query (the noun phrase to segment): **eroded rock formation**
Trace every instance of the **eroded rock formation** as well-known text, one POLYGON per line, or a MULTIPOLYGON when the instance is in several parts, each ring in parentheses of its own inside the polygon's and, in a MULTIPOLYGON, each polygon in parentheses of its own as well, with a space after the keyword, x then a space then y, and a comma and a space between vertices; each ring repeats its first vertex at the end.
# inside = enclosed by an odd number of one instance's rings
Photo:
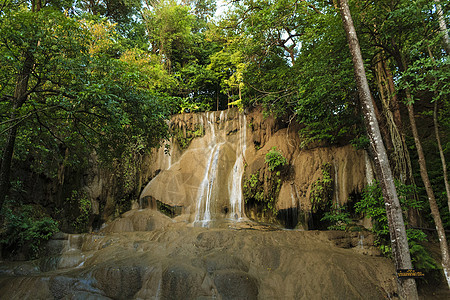
POLYGON ((282 215, 290 214, 288 219, 280 223, 291 223, 288 227, 301 226, 307 230, 312 207, 311 198, 315 182, 323 176, 324 164, 329 166, 332 185, 332 202, 339 206, 345 206, 351 194, 359 194, 372 176, 372 170, 365 151, 354 149, 351 145, 337 146, 319 146, 307 149, 301 147, 301 139, 298 133, 299 126, 275 121, 272 117, 264 118, 260 109, 255 109, 251 112, 241 113, 236 109, 225 111, 196 114, 182 114, 174 116, 171 121, 171 126, 174 136, 168 145, 154 152, 151 171, 155 176, 145 188, 140 197, 144 205, 175 207, 187 222, 206 221, 221 219, 238 219, 246 216, 260 221, 278 222, 274 212, 278 211, 282 215), (288 162, 277 174, 269 170, 265 158, 267 153, 274 148, 281 152, 288 162), (262 185, 260 199, 252 201, 243 197, 241 188, 246 188, 250 184, 262 185), (268 203, 270 197, 273 197, 273 208, 267 209, 268 203), (255 182, 246 184, 250 179, 255 182))

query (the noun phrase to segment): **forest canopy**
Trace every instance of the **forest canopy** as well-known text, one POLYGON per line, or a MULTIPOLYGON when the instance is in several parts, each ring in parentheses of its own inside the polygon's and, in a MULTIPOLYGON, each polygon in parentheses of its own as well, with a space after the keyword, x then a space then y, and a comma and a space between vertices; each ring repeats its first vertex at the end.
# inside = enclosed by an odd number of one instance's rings
MULTIPOLYGON (((286 123, 295 122, 301 124, 302 147, 326 144, 352 143, 355 147, 368 149, 369 140, 363 125, 363 117, 347 41, 339 11, 339 1, 323 0, 243 0, 217 3, 213 0, 97 0, 0 0, 0 148, 2 152, 0 175, 0 206, 21 193, 20 176, 15 170, 25 167, 35 174, 64 184, 63 172, 84 170, 94 152, 102 164, 111 166, 136 154, 141 155, 169 137, 168 118, 176 113, 227 109, 231 104, 246 109, 261 105, 266 113, 286 123)), ((446 171, 450 150, 450 81, 449 2, 434 0, 349 0, 359 40, 373 103, 394 176, 401 184, 418 186, 415 197, 427 199, 418 149, 412 119, 417 119, 417 128, 426 154, 429 178, 445 228, 450 228, 450 200, 446 171)))

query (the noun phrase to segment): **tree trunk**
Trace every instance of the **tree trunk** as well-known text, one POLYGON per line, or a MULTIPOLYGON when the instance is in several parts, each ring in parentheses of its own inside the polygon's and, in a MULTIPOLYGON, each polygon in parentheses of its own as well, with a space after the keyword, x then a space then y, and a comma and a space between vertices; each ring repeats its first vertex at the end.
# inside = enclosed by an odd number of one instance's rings
POLYGON ((435 133, 441 160, 442 165, 443 169, 443 173, 446 192, 449 210, 450 212, 450 186, 448 181, 447 168, 447 167, 443 150, 440 138, 438 121, 437 112, 438 105, 437 104, 437 99, 434 104, 433 121, 434 121, 435 133))
POLYGON ((13 110, 10 117, 11 123, 12 124, 8 131, 8 136, 3 151, 0 172, 0 210, 3 205, 9 190, 10 182, 10 176, 12 160, 17 132, 19 124, 13 121, 17 118, 16 110, 24 104, 27 98, 28 86, 29 79, 34 63, 34 59, 31 53, 26 53, 24 64, 21 72, 17 77, 17 79, 14 93, 13 106, 13 110))
MULTIPOLYGON (((1 165, 0 174, 0 208, 2 207, 8 193, 10 185, 10 174, 12 159, 17 131, 18 125, 13 125, 9 130, 7 140, 5 146, 3 150, 1 165)), ((12 114, 13 119, 15 114, 12 114)))
MULTIPOLYGON (((440 153, 441 163, 443 168, 443 172, 444 182, 446 190, 448 204, 449 210, 450 212, 450 186, 448 181, 447 168, 445 157, 442 146, 440 138, 438 120, 438 99, 436 99, 434 103, 433 118, 436 140, 437 140, 439 155, 440 153)), ((432 59, 433 63, 436 63, 435 59, 429 46, 427 44, 427 48, 429 56, 432 59)), ((437 83, 437 79, 435 77, 435 83, 437 83)))
POLYGON ((410 159, 402 129, 402 125, 396 92, 393 83, 392 75, 384 59, 383 53, 380 53, 377 57, 377 62, 375 70, 384 115, 386 119, 386 124, 389 130, 389 133, 393 149, 392 159, 394 163, 393 169, 394 167, 393 173, 404 183, 412 182, 412 176, 410 159))
POLYGON ((434 0, 436 4, 436 10, 438 17, 440 31, 443 33, 444 46, 446 51, 449 56, 450 54, 450 40, 446 24, 441 5, 439 0, 434 0))
MULTIPOLYGON (((383 113, 385 117, 387 127, 389 131, 389 135, 384 135, 388 150, 390 150, 388 142, 391 143, 393 152, 390 157, 390 160, 393 166, 393 174, 404 184, 414 184, 414 178, 412 172, 411 160, 403 131, 403 126, 399 107, 398 100, 392 73, 385 59, 383 50, 376 57, 377 61, 375 71, 382 104, 383 113)), ((407 217, 409 225, 416 227, 419 226, 420 220, 418 210, 412 208, 408 210, 407 217)))
MULTIPOLYGON (((348 0, 340 0, 340 10, 352 58, 357 86, 368 133, 375 156, 375 162, 378 166, 380 183, 382 188, 386 208, 391 240, 392 252, 397 269, 410 269, 412 266, 410 255, 402 213, 385 148, 383 143, 379 127, 375 115, 371 99, 371 95, 366 76, 362 57, 358 40, 348 5, 348 0)), ((414 279, 397 279, 400 297, 404 299, 418 299, 416 284, 414 279)))
MULTIPOLYGON (((440 244, 442 260, 442 264, 446 280, 450 289, 450 259, 447 241, 445 232, 440 215, 440 213, 428 175, 427 171, 426 162, 422 147, 418 133, 414 115, 414 111, 413 104, 407 105, 407 106, 407 107, 413 135, 419 159, 420 173, 425 187, 429 202, 432 216, 435 223, 436 228, 440 244)), ((408 90, 406 92, 408 99, 408 103, 413 103, 410 102, 411 96, 408 90)))

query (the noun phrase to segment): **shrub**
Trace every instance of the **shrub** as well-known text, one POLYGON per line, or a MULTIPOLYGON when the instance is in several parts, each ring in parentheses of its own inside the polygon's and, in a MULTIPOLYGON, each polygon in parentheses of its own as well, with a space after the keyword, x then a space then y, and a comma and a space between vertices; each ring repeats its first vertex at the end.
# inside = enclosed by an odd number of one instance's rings
POLYGON ((339 208, 335 208, 328 212, 325 212, 324 217, 321 218, 321 221, 328 221, 328 222, 333 225, 328 226, 329 231, 330 230, 341 230, 343 231, 347 229, 348 224, 350 224, 352 220, 350 217, 350 213, 346 211, 345 210, 345 209, 341 207, 339 208))
POLYGON ((68 202, 76 207, 75 212, 76 210, 76 217, 72 224, 73 227, 77 233, 87 232, 89 224, 89 219, 91 214, 92 206, 90 201, 85 191, 80 192, 74 189, 72 192, 71 198, 67 199, 68 202))
POLYGON ((319 208, 324 210, 331 204, 333 196, 334 188, 334 181, 331 175, 331 164, 325 163, 322 167, 322 177, 316 180, 312 185, 310 196, 310 200, 312 205, 312 210, 315 214, 319 208))
POLYGON ((282 151, 277 150, 276 147, 272 147, 272 148, 266 155, 265 159, 265 163, 267 163, 270 171, 274 171, 277 167, 283 166, 287 164, 287 160, 286 159, 281 152, 282 151))
MULTIPOLYGON (((363 192, 361 201, 355 204, 355 209, 357 213, 362 213, 367 217, 373 219, 373 226, 372 230, 376 236, 375 244, 379 247, 383 254, 387 256, 391 256, 391 248, 389 230, 384 201, 379 183, 375 181, 373 184, 368 186, 363 192)), ((412 261, 415 268, 426 269, 435 269, 439 267, 421 243, 427 241, 426 235, 421 230, 410 228, 406 230, 412 261)), ((410 208, 414 208, 418 209, 423 208, 423 201, 417 200, 414 196, 415 187, 411 185, 406 185, 397 181, 395 182, 402 209, 404 213, 410 208)))
POLYGON ((47 215, 36 206, 28 205, 19 205, 10 202, 5 204, 1 213, 4 220, 2 231, 0 238, 0 242, 10 254, 14 254, 20 251, 29 252, 27 253, 28 258, 34 258, 38 256, 40 248, 43 242, 47 241, 55 232, 59 231, 57 222, 47 215))

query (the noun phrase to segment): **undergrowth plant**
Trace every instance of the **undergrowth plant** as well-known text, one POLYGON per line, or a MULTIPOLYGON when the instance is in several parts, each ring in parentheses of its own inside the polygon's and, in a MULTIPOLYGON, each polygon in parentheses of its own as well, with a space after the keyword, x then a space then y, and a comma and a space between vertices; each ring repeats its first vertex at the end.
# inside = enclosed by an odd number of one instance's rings
POLYGON ((186 132, 186 136, 182 129, 183 128, 177 128, 173 130, 173 135, 181 149, 184 150, 188 148, 190 144, 193 139, 198 137, 202 137, 205 133, 203 126, 199 124, 196 124, 193 130, 191 129, 187 129, 186 132))
POLYGON ((275 205, 276 199, 279 193, 281 185, 281 180, 279 171, 270 180, 269 184, 270 188, 266 193, 264 187, 264 181, 259 180, 260 174, 259 170, 255 173, 250 175, 250 177, 244 182, 243 187, 243 194, 245 203, 252 203, 256 204, 261 207, 264 212, 269 211, 276 216, 277 212, 275 205))
POLYGON ((310 195, 310 199, 312 207, 312 212, 316 213, 319 208, 324 210, 331 205, 334 189, 334 181, 331 175, 331 163, 325 163, 322 167, 322 176, 315 181, 312 185, 310 195))
MULTIPOLYGON (((375 245, 378 246, 384 255, 390 257, 391 255, 391 247, 388 223, 386 214, 385 205, 381 189, 378 182, 374 180, 374 183, 365 188, 362 195, 362 199, 355 205, 355 212, 364 214, 368 218, 372 218, 372 230, 376 236, 375 245)), ((437 264, 421 243, 427 241, 426 235, 422 230, 411 228, 406 230, 412 260, 414 267, 420 269, 434 269, 438 268, 437 264)), ((406 185, 398 181, 395 182, 404 215, 410 209, 419 209, 423 208, 424 202, 415 198, 414 195, 415 187, 411 185, 406 185)))
POLYGON ((12 201, 8 201, 3 207, 1 214, 3 221, 0 236, 0 243, 9 254, 15 254, 22 250, 29 259, 36 258, 38 255, 42 244, 49 239, 52 235, 58 231, 58 222, 53 219, 37 206, 29 205, 20 205, 12 201))
POLYGON ((92 205, 90 200, 88 197, 86 192, 80 192, 76 190, 72 190, 71 198, 67 200, 73 205, 77 206, 77 215, 75 220, 73 221, 72 226, 74 227, 75 231, 79 233, 87 231, 89 223, 89 218, 91 213, 92 205))
POLYGON ((272 172, 276 169, 280 167, 284 166, 287 164, 287 160, 283 155, 279 149, 278 151, 276 147, 272 147, 272 149, 267 153, 265 157, 265 161, 268 165, 269 170, 272 172))
POLYGON ((336 207, 331 209, 331 211, 327 212, 325 212, 324 217, 321 218, 321 221, 326 221, 330 223, 332 225, 328 226, 329 231, 330 230, 340 230, 342 231, 347 230, 348 224, 350 224, 352 221, 351 217, 349 212, 344 209, 346 208, 340 207, 336 207))

